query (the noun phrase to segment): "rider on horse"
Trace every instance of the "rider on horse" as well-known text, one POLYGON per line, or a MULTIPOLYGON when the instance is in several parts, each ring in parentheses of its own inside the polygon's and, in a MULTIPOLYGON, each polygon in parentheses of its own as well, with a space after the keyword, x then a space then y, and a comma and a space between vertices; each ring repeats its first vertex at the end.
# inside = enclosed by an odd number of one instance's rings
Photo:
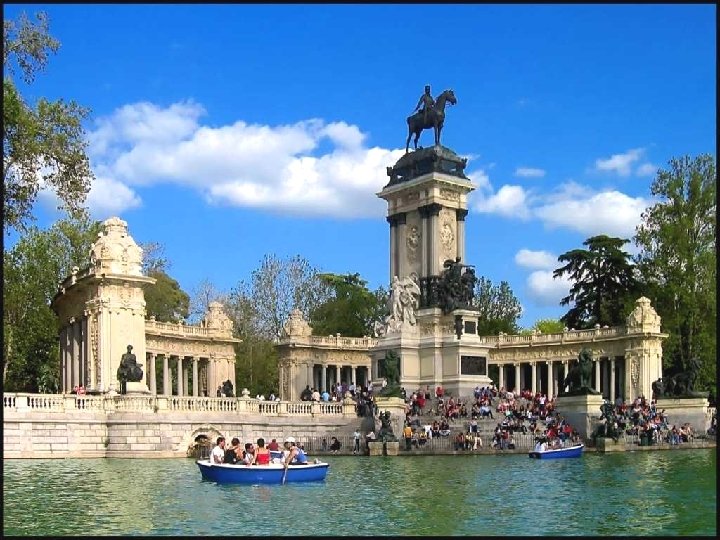
POLYGON ((416 107, 413 111, 417 111, 420 109, 423 114, 423 125, 427 124, 427 111, 432 108, 435 102, 430 92, 431 88, 430 85, 425 85, 424 94, 420 98, 416 107))

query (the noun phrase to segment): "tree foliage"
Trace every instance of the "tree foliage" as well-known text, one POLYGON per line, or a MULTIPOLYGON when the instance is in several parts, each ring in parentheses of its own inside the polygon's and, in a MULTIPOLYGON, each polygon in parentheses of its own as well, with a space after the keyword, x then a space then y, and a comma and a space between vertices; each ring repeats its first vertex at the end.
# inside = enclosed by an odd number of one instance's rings
POLYGON ((6 389, 14 391, 43 391, 57 390, 59 381, 59 363, 58 318, 49 306, 58 289, 58 284, 68 276, 74 266, 81 268, 87 266, 90 247, 97 237, 101 224, 90 220, 84 216, 59 221, 46 231, 31 226, 12 248, 4 253, 3 270, 3 379, 6 389))
POLYGON ((189 309, 190 299, 188 294, 182 289, 177 281, 162 270, 153 270, 148 273, 148 276, 157 279, 156 283, 152 285, 146 285, 144 288, 144 293, 146 305, 146 316, 150 317, 154 316, 157 321, 164 322, 178 322, 187 318, 189 314, 189 309))
POLYGON ((374 292, 367 289, 367 282, 361 279, 359 273, 342 275, 332 274, 323 274, 319 275, 320 280, 332 290, 330 298, 313 310, 310 315, 314 335, 332 335, 339 333, 345 336, 367 336, 372 335, 372 326, 375 321, 379 320, 386 307, 387 301, 383 296, 382 288, 374 292))
POLYGON ((190 296, 189 313, 189 322, 194 323, 199 322, 205 315, 208 312, 210 303, 216 301, 227 305, 227 295, 216 288, 210 280, 206 278, 201 281, 191 292, 190 296))
POLYGON ((697 383, 707 388, 716 384, 716 185, 717 181, 715 159, 710 155, 701 155, 694 158, 687 156, 671 159, 667 170, 660 170, 651 186, 651 194, 660 200, 643 213, 641 222, 636 231, 635 240, 640 249, 636 262, 648 287, 647 294, 661 318, 663 330, 670 335, 663 345, 664 365, 675 371, 686 369, 690 358, 698 356, 703 366, 697 383))
POLYGON ((630 259, 630 255, 621 249, 630 240, 600 235, 589 238, 582 243, 589 249, 573 249, 559 256, 558 261, 566 264, 552 272, 555 278, 567 275, 572 284, 568 296, 562 298, 560 304, 564 306, 573 303, 573 307, 560 319, 567 327, 578 329, 593 328, 596 324, 612 326, 624 324, 627 316, 640 289, 636 276, 636 270, 630 259))
POLYGON ((84 137, 82 122, 90 112, 73 101, 66 103, 61 99, 53 102, 41 97, 35 105, 26 103, 12 77, 18 69, 26 85, 32 83, 36 74, 44 69, 50 52, 55 53, 61 44, 48 34, 48 17, 42 12, 36 15, 36 23, 21 15, 19 21, 5 20, 4 25, 3 140, 4 219, 6 226, 25 231, 28 221, 32 220, 31 210, 40 189, 44 187, 54 190, 61 201, 60 207, 74 217, 81 211, 93 178, 86 152, 87 143, 84 137))
POLYGON ((522 307, 509 285, 505 280, 495 287, 488 278, 480 276, 475 284, 473 306, 479 308, 480 314, 478 333, 482 335, 493 335, 501 332, 514 334, 519 330, 517 322, 522 314, 522 307))

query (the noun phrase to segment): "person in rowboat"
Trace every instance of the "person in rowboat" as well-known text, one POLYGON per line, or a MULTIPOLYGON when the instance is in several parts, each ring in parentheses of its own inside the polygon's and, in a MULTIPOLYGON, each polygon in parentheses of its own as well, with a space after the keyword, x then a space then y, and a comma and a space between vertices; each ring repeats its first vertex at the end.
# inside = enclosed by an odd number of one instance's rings
POLYGON ((270 450, 265 447, 265 442, 263 438, 259 438, 257 441, 257 445, 252 462, 252 465, 268 465, 270 462, 270 450))
POLYGON ((308 464, 307 456, 303 450, 297 446, 296 441, 294 437, 287 437, 284 442, 285 449, 289 451, 285 460, 285 464, 286 468, 289 464, 308 464))

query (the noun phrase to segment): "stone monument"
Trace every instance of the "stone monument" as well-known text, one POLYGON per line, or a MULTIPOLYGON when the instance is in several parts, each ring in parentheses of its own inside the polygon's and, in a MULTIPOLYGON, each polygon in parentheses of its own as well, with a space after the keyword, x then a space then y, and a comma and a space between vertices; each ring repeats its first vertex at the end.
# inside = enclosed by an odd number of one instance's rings
POLYGON ((601 394, 592 388, 591 381, 593 361, 591 349, 583 348, 579 353, 577 363, 570 367, 564 381, 564 386, 567 390, 559 393, 556 405, 557 409, 578 432, 583 439, 588 439, 593 432, 598 422, 597 411, 602 409, 605 403, 601 394))
POLYGON ((671 423, 679 426, 685 423, 690 423, 694 430, 705 433, 710 426, 711 415, 708 414, 709 403, 707 398, 709 393, 698 391, 695 387, 701 366, 700 360, 696 357, 692 357, 688 362, 686 370, 671 376, 660 377, 652 383, 653 393, 656 400, 656 407, 659 411, 664 409, 671 423))
POLYGON ((478 333, 479 312, 472 306, 472 289, 476 280, 474 269, 463 263, 465 252, 465 219, 467 215, 467 196, 475 187, 465 174, 467 159, 459 156, 452 150, 440 144, 440 135, 445 119, 445 103, 457 104, 453 90, 446 90, 435 99, 420 98, 424 109, 408 118, 408 152, 386 171, 390 181, 377 195, 387 201, 390 230, 390 303, 387 317, 376 324, 377 345, 371 349, 372 379, 375 383, 383 377, 382 362, 388 351, 394 351, 400 359, 399 384, 405 389, 441 385, 452 395, 468 395, 477 386, 489 386, 491 381, 487 374, 488 345, 482 345, 478 333), (422 130, 431 128, 435 131, 435 146, 409 151, 410 137, 415 134, 415 145, 422 130))

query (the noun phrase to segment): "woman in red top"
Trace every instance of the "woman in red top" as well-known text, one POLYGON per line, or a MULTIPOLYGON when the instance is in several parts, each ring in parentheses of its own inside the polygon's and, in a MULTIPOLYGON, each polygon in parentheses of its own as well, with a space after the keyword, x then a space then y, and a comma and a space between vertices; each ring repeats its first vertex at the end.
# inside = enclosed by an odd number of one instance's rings
POLYGON ((259 438, 257 441, 257 446, 252 463, 254 465, 268 465, 270 462, 270 450, 265 447, 265 442, 263 438, 259 438))

